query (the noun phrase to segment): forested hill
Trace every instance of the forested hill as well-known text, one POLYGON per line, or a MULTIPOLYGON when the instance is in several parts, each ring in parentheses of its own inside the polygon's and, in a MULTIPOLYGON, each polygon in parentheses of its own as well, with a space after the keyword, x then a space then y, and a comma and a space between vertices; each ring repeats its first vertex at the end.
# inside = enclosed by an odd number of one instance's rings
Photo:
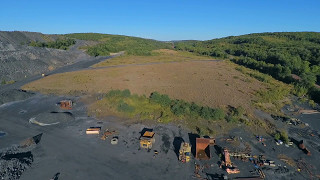
POLYGON ((320 97, 319 88, 315 87, 315 84, 320 84, 320 33, 314 32, 283 32, 279 33, 260 33, 237 36, 232 36, 224 38, 205 41, 183 41, 175 43, 175 49, 193 52, 198 54, 224 58, 231 58, 234 62, 270 75, 277 79, 281 80, 288 83, 294 83, 295 85, 296 94, 300 95, 309 94, 315 101, 320 102, 320 97), (298 75, 299 77, 294 80, 294 75, 298 75))
POLYGON ((94 33, 76 33, 72 34, 66 34, 67 37, 72 38, 90 41, 94 41, 98 42, 98 44, 91 46, 86 47, 88 54, 94 56, 105 56, 111 53, 122 51, 126 51, 126 54, 131 55, 151 55, 152 50, 168 48, 172 48, 172 43, 164 42, 148 39, 119 35, 114 35, 94 33))

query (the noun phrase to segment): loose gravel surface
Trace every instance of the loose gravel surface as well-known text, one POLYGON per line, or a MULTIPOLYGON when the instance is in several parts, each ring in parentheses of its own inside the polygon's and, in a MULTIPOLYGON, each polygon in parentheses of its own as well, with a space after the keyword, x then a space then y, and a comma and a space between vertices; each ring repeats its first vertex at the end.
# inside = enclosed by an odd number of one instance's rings
POLYGON ((22 32, 16 31, 12 32, 0 31, 0 80, 8 81, 13 80, 17 81, 37 74, 46 73, 56 68, 61 67, 90 57, 83 52, 77 48, 84 45, 85 45, 86 41, 77 40, 76 44, 68 50, 62 50, 56 49, 35 47, 27 46, 27 43, 33 41, 38 41, 43 42, 47 40, 45 39, 54 40, 59 37, 56 35, 44 35, 40 33, 28 32, 22 32))
POLYGON ((0 105, 5 103, 14 101, 23 100, 28 98, 34 95, 34 93, 25 91, 23 90, 18 89, 14 89, 12 90, 1 92, 0 93, 0 105))

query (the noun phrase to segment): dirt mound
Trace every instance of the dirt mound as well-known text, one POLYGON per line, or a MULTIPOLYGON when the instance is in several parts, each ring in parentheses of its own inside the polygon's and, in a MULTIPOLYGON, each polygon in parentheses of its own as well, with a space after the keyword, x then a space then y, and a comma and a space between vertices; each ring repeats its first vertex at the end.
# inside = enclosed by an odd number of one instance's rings
POLYGON ((43 113, 39 114, 36 116, 30 119, 29 122, 35 124, 42 126, 57 125, 57 124, 69 122, 74 120, 73 114, 69 112, 52 112, 48 113, 43 113))
MULTIPOLYGON (((27 44, 32 41, 37 41, 42 42, 49 41, 57 39, 60 35, 45 35, 40 33, 30 32, 8 32, 0 31, 0 80, 10 81, 11 80, 19 80, 25 77, 31 76, 37 74, 45 73, 51 70, 73 62, 80 58, 87 58, 88 56, 77 48, 70 48, 70 50, 63 50, 47 48, 35 47, 28 46, 27 44)), ((77 41, 77 43, 83 44, 83 41, 77 41)), ((76 43, 75 47, 80 47, 76 43)))
POLYGON ((33 93, 18 89, 15 89, 11 90, 5 91, 1 93, 0 94, 0 105, 8 102, 23 100, 28 98, 34 95, 34 93, 33 93))

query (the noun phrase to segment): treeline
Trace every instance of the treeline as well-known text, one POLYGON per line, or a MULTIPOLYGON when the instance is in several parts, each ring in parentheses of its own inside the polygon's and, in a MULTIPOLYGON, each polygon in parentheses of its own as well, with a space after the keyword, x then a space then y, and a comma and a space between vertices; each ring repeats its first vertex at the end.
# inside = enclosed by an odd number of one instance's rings
POLYGON ((320 92, 319 88, 315 87, 315 84, 320 84, 320 33, 310 32, 301 32, 289 33, 266 33, 252 34, 240 36, 234 36, 206 41, 184 41, 175 43, 175 48, 179 50, 187 51, 202 55, 206 55, 224 58, 231 57, 234 62, 270 75, 279 80, 289 83, 295 83, 296 92, 300 95, 308 94, 312 99, 319 103, 320 101, 320 92), (295 74, 301 78, 293 78, 295 74))
POLYGON ((33 41, 28 44, 29 46, 40 47, 52 48, 66 50, 72 45, 74 45, 76 42, 76 40, 69 38, 65 38, 61 39, 57 39, 56 41, 42 42, 37 41, 33 41))
POLYGON ((199 117, 208 120, 219 120, 224 119, 225 116, 224 111, 218 108, 217 109, 211 108, 207 106, 200 106, 194 103, 194 102, 190 103, 180 100, 177 99, 173 100, 168 97, 168 95, 160 94, 157 92, 153 92, 150 96, 150 101, 156 103, 160 104, 162 106, 166 107, 168 106, 173 114, 177 116, 183 116, 187 115, 198 118, 199 117))
POLYGON ((221 120, 225 118, 225 114, 223 110, 218 108, 211 108, 207 106, 200 106, 194 103, 189 103, 182 100, 176 100, 170 99, 168 95, 160 94, 158 92, 154 92, 148 97, 131 94, 129 90, 110 90, 105 96, 111 106, 119 112, 123 113, 131 117, 135 117, 138 115, 143 119, 153 118, 157 119, 161 119, 161 122, 169 122, 176 119, 182 119, 187 118, 211 120, 221 120))
POLYGON ((99 41, 100 43, 92 46, 86 47, 88 54, 92 56, 106 56, 112 53, 121 51, 125 51, 129 55, 152 55, 152 50, 159 49, 167 49, 171 48, 172 44, 149 39, 117 35, 102 34, 94 33, 77 33, 75 34, 68 34, 65 36, 72 38, 80 39, 85 40, 99 41))

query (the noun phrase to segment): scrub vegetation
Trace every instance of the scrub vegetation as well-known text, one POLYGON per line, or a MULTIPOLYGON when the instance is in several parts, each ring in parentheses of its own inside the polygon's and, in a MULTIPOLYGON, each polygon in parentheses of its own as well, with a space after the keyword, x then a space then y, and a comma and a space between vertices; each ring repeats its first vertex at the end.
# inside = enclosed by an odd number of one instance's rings
POLYGON ((64 35, 70 38, 85 40, 98 41, 99 43, 95 45, 91 46, 87 46, 83 47, 89 55, 94 56, 107 56, 111 53, 119 52, 121 51, 125 51, 127 55, 149 56, 153 55, 152 50, 161 49, 168 49, 172 48, 172 43, 163 42, 150 39, 145 39, 136 37, 132 37, 120 35, 114 35, 94 33, 75 33, 71 34, 64 35))
POLYGON ((206 41, 184 41, 175 43, 175 48, 179 50, 192 52, 196 54, 212 56, 214 57, 231 58, 233 62, 264 73, 284 82, 295 85, 295 94, 301 96, 307 95, 315 101, 320 103, 320 88, 315 84, 320 84, 320 33, 310 32, 290 32, 286 33, 262 33, 239 36, 234 36, 206 41))
POLYGON ((40 47, 52 48, 57 49, 67 50, 70 46, 75 44, 76 42, 76 40, 69 38, 61 38, 59 39, 58 39, 54 41, 41 42, 37 41, 33 41, 29 43, 29 46, 40 47))
POLYGON ((146 56, 128 55, 120 56, 110 59, 107 60, 94 65, 93 67, 99 67, 114 66, 121 65, 136 64, 155 63, 176 62, 185 61, 206 60, 214 60, 214 58, 206 56, 201 56, 188 52, 177 51, 168 49, 160 49, 158 50, 153 50, 151 56, 146 56))
POLYGON ((122 91, 120 90, 112 90, 105 94, 104 98, 101 100, 96 102, 97 107, 102 107, 103 109, 96 111, 102 114, 104 112, 111 111, 124 117, 132 118, 137 117, 141 120, 155 119, 159 122, 163 122, 167 123, 179 119, 186 119, 190 118, 194 119, 217 120, 223 120, 225 116, 224 111, 218 108, 211 108, 207 106, 201 106, 194 103, 195 102, 190 103, 183 100, 174 99, 170 99, 168 95, 157 93, 159 92, 153 92, 149 97, 143 96, 145 95, 140 96, 136 94, 132 94, 128 89, 122 91))

